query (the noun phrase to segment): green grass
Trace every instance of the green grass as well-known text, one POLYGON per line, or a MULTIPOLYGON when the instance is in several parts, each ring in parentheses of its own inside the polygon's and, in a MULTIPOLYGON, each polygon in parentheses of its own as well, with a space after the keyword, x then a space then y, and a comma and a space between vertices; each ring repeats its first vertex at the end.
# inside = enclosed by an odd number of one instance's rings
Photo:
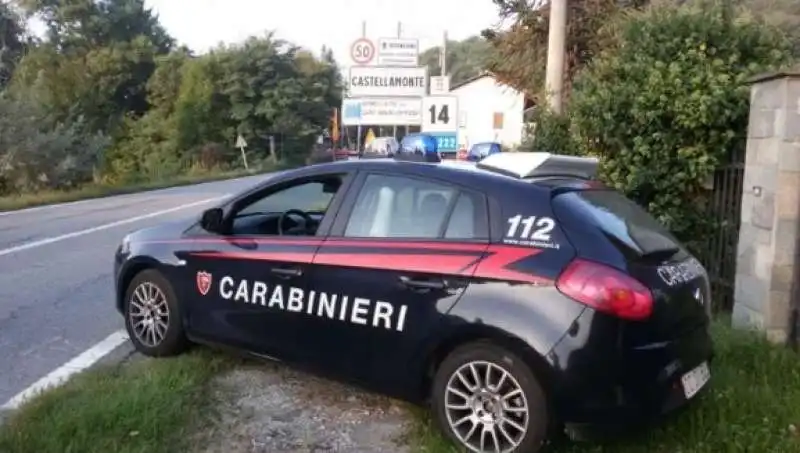
POLYGON ((232 360, 206 350, 198 350, 182 357, 161 360, 142 359, 125 366, 104 367, 81 374, 59 388, 46 392, 34 399, 11 417, 0 428, 0 453, 173 453, 184 450, 185 445, 210 404, 210 392, 206 391, 211 377, 235 364, 232 360))
MULTIPOLYGON (((665 421, 659 426, 636 435, 596 444, 588 443, 565 443, 547 449, 549 453, 761 453, 781 453, 800 452, 800 357, 789 349, 772 345, 751 333, 731 330, 723 321, 716 321, 713 328, 717 357, 712 366, 712 383, 707 392, 686 410, 665 421)), ((450 443, 441 437, 425 413, 419 413, 412 437, 418 452, 436 453, 457 452, 450 443)))
POLYGON ((119 195, 151 190, 229 179, 270 171, 270 168, 258 171, 249 171, 239 170, 235 171, 215 172, 181 176, 167 180, 146 182, 121 186, 115 186, 95 184, 88 185, 75 190, 59 191, 45 191, 15 196, 0 197, 0 212, 44 205, 89 199, 115 195, 119 195))
MULTIPOLYGON (((215 375, 241 362, 208 350, 199 349, 182 357, 165 360, 139 360, 129 365, 96 369, 80 375, 62 387, 45 393, 24 406, 0 427, 0 453, 169 453, 184 451, 211 408, 209 381, 215 375)), ((712 327, 718 356, 712 367, 712 385, 692 407, 658 426, 634 436, 602 444, 590 443, 566 443, 549 448, 549 453, 800 453, 800 441, 796 428, 800 423, 800 357, 786 348, 769 344, 754 334, 732 330, 720 320, 712 327)), ((416 410, 415 424, 407 437, 415 452, 442 453, 457 452, 433 427, 425 411, 416 410)))

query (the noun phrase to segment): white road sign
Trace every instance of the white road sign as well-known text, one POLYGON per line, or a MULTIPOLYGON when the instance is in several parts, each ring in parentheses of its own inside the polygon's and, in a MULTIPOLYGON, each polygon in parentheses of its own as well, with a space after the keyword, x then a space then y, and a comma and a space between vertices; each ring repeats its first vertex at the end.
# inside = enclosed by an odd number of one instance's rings
POLYGON ((450 89, 450 76, 430 76, 430 95, 445 95, 449 93, 450 89))
POLYGON ((370 66, 355 66, 350 68, 349 77, 349 96, 354 98, 365 97, 424 97, 427 90, 427 79, 428 71, 427 67, 392 67, 370 66))
POLYGON ((405 38, 380 38, 378 41, 378 59, 377 64, 380 66, 391 66, 414 67, 418 66, 419 46, 419 42, 417 39, 405 38))
POLYGON ((355 65, 367 65, 373 62, 376 54, 375 44, 370 40, 366 38, 359 38, 351 44, 350 53, 351 59, 355 65))
POLYGON ((342 108, 342 124, 348 126, 369 125, 367 126, 421 125, 421 114, 422 99, 418 98, 367 98, 353 99, 343 99, 342 108))
POLYGON ((422 99, 422 117, 421 132, 457 132, 459 119, 457 96, 429 96, 422 99))

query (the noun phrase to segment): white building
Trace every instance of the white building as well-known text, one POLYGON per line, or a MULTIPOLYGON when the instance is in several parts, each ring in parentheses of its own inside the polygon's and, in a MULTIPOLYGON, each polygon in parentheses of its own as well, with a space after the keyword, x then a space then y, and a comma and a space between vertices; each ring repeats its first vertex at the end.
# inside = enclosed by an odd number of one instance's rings
POLYGON ((533 103, 521 92, 500 82, 490 73, 485 73, 450 87, 450 94, 456 96, 458 100, 459 120, 459 145, 468 149, 472 144, 489 141, 499 142, 505 147, 513 147, 519 145, 523 138, 524 126, 524 111, 532 107, 533 103))

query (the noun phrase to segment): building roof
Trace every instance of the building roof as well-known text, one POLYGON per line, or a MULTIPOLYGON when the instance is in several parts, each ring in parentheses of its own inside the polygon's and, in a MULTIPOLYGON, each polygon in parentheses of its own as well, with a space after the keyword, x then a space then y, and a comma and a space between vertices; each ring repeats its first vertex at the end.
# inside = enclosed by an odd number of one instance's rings
POLYGON ((450 92, 470 84, 478 80, 489 77, 496 79, 496 76, 488 71, 484 71, 479 74, 450 87, 450 92))

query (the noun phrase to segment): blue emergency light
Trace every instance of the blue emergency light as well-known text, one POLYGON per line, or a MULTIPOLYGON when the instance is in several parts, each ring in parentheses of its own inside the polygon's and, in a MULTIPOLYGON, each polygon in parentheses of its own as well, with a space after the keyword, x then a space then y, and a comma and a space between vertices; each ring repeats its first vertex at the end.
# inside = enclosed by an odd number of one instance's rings
POLYGON ((419 133, 405 135, 401 142, 398 150, 393 157, 398 160, 425 162, 441 162, 441 157, 438 151, 437 139, 429 134, 419 133))

